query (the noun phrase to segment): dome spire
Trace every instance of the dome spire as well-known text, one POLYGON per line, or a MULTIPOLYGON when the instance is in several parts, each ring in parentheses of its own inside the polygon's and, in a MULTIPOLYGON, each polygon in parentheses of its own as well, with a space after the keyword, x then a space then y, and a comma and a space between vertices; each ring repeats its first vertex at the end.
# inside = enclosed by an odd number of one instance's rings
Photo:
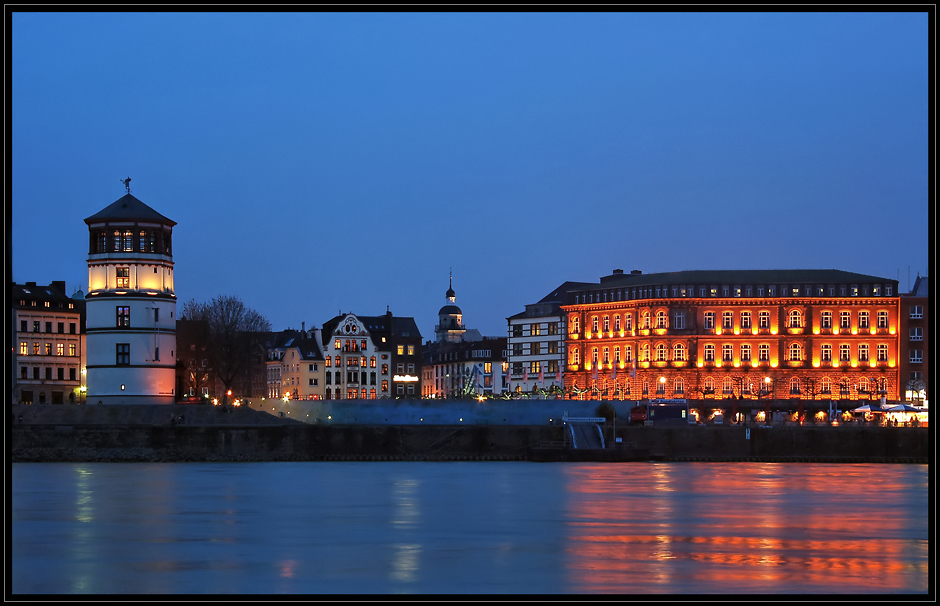
POLYGON ((445 296, 451 303, 455 303, 456 294, 452 287, 452 269, 450 272, 449 287, 445 294, 445 296))

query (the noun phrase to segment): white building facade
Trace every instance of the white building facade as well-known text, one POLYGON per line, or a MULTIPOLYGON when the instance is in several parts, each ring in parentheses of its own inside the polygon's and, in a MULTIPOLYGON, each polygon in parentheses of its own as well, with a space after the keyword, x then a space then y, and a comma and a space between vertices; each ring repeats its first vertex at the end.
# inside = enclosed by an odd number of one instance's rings
POLYGON ((84 220, 89 229, 89 281, 86 304, 87 403, 95 404, 172 404, 176 401, 175 386, 176 344, 176 298, 174 287, 172 248, 172 228, 177 224, 155 211, 130 194, 129 189, 127 194, 100 212, 84 220))

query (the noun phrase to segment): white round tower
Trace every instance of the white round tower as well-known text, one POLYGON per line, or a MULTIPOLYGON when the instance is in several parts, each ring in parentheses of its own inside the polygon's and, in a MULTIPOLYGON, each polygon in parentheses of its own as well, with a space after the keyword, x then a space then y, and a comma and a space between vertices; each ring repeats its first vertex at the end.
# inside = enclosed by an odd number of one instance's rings
POLYGON ((158 213, 130 194, 129 179, 125 182, 128 193, 101 211, 84 220, 89 227, 88 290, 86 297, 86 334, 87 404, 172 404, 176 401, 175 386, 176 342, 176 299, 173 280, 172 229, 176 223, 158 213))

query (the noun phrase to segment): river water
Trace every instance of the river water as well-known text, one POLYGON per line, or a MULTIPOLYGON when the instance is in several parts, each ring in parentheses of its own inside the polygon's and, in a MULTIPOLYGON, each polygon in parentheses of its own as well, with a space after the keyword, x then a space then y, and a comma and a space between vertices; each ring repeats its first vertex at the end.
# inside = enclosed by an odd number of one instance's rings
POLYGON ((923 465, 718 463, 336 462, 260 463, 21 463, 12 465, 12 594, 655 594, 925 594, 933 590, 928 563, 928 468, 923 465))

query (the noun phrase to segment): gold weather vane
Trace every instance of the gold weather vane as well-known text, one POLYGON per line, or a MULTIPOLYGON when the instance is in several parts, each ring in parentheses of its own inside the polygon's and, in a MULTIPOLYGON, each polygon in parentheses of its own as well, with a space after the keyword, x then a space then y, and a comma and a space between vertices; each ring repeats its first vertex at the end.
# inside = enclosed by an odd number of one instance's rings
POLYGON ((128 177, 126 179, 120 180, 125 186, 127 193, 130 194, 130 189, 129 184, 132 178, 128 177))

